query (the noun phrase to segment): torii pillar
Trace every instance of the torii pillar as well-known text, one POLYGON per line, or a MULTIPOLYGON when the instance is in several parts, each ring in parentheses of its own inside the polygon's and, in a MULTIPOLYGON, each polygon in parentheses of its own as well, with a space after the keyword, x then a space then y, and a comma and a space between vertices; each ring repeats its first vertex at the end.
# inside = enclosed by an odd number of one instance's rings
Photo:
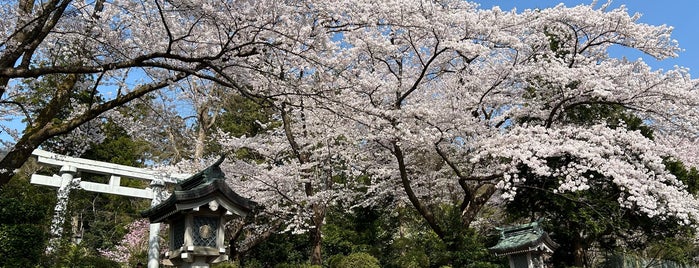
MULTIPOLYGON (((160 231, 160 223, 150 223, 149 229, 148 252, 148 259, 147 268, 159 268, 159 254, 160 252, 159 239, 158 235, 160 231)), ((151 202, 151 207, 154 207, 161 203, 166 193, 164 190, 165 184, 162 179, 156 179, 150 182, 150 187, 153 194, 153 198, 151 202)))

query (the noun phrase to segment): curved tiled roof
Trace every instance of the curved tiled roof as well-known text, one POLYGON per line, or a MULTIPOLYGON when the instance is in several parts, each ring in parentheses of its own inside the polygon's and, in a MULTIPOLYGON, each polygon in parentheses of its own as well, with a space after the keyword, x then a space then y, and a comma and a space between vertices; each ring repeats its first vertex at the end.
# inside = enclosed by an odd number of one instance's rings
POLYGON ((558 246, 540 226, 538 222, 532 222, 532 223, 499 229, 501 233, 501 237, 498 243, 489 249, 489 250, 497 255, 506 255, 522 253, 534 251, 551 251, 558 247, 558 246))
POLYGON ((256 204, 252 201, 237 194, 225 183, 225 175, 221 170, 219 165, 223 162, 224 157, 222 157, 211 166, 192 176, 178 183, 173 193, 165 200, 159 204, 141 213, 142 217, 147 217, 153 223, 162 222, 181 211, 184 211, 207 203, 214 200, 226 209, 234 213, 242 214, 241 216, 247 215, 256 204))

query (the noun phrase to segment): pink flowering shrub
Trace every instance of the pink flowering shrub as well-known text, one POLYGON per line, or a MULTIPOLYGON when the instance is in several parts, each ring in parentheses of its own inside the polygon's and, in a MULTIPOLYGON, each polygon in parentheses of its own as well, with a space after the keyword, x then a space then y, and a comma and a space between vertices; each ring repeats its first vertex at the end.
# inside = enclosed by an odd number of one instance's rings
POLYGON ((124 237, 115 247, 114 249, 98 249, 99 253, 106 258, 121 263, 129 263, 132 257, 141 256, 146 256, 148 248, 149 227, 150 223, 147 219, 138 219, 127 226, 128 233, 124 237))

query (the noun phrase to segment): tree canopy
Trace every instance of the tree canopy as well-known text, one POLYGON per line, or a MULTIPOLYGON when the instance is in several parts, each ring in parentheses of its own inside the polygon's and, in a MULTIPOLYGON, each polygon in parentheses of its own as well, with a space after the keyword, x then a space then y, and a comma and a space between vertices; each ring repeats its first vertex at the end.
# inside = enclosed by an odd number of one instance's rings
MULTIPOLYGON (((449 253, 463 250, 480 225, 484 209, 506 205, 511 200, 529 201, 536 213, 540 204, 560 213, 574 205, 561 200, 543 204, 536 199, 548 195, 585 200, 593 198, 612 207, 609 214, 641 218, 643 222, 695 228, 699 218, 699 202, 688 186, 695 187, 694 177, 685 175, 696 166, 699 84, 685 69, 655 70, 642 61, 611 57, 608 50, 619 45, 661 59, 676 57, 680 47, 671 37, 672 27, 643 24, 624 8, 597 4, 518 11, 479 8, 475 3, 456 0, 432 1, 264 1, 114 0, 110 1, 16 0, 1 4, 0 59, 0 116, 21 116, 27 125, 0 161, 0 187, 4 186, 35 149, 92 122, 109 119, 121 122, 125 132, 150 146, 151 161, 174 168, 197 168, 205 157, 227 152, 230 159, 223 167, 236 191, 262 204, 256 218, 233 228, 241 251, 276 232, 308 233, 311 264, 322 264, 322 230, 332 209, 410 205, 449 253)), ((445 264, 458 265, 470 260, 454 258, 445 264)), ((553 219, 564 214, 543 214, 553 219)))

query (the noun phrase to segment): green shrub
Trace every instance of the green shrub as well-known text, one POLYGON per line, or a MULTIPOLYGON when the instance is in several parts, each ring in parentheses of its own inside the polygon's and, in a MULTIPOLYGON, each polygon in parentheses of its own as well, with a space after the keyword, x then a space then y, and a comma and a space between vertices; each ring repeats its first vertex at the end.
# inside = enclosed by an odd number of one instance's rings
POLYGON ((489 262, 485 262, 479 261, 468 265, 469 268, 499 268, 503 266, 496 264, 494 264, 489 262))
POLYGON ((327 263, 329 267, 330 268, 338 268, 342 261, 346 256, 345 256, 341 254, 337 254, 332 256, 327 259, 327 263))
POLYGON ((214 264, 211 265, 212 268, 240 268, 239 264, 237 262, 231 261, 225 261, 227 262, 222 262, 214 264))
POLYGON ((44 248, 43 242, 45 233, 41 228, 31 224, 12 224, 0 225, 0 257, 0 267, 30 267, 36 265, 40 256, 42 255, 44 248))
POLYGON ((120 268, 121 266, 120 264, 114 261, 104 258, 96 256, 83 256, 76 261, 76 262, 72 264, 72 267, 81 267, 92 268, 90 267, 99 268, 120 268))
POLYGON ((338 268, 380 268, 379 260, 367 253, 359 252, 361 253, 353 253, 346 257, 342 258, 339 262, 338 268))
POLYGON ((245 259, 245 261, 241 263, 238 263, 239 268, 260 268, 265 267, 262 263, 262 262, 257 259, 252 258, 250 259, 245 259))
POLYGON ((275 265, 275 268, 321 268, 323 267, 319 265, 303 264, 297 264, 281 263, 283 264, 279 264, 275 265))

